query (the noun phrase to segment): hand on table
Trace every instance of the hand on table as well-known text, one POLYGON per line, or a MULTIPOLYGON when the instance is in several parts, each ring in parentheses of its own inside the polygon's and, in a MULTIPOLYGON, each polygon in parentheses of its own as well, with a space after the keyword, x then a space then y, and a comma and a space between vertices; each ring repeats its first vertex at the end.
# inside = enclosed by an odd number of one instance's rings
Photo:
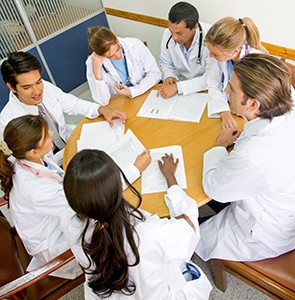
POLYGON ((141 173, 146 169, 151 162, 151 157, 150 152, 149 150, 145 150, 139 155, 137 157, 134 164, 135 166, 140 172, 141 173))
POLYGON ((178 89, 176 83, 173 84, 165 85, 158 90, 157 95, 163 97, 165 99, 166 99, 173 96, 178 93, 178 89))
POLYGON ((100 106, 98 110, 99 114, 104 116, 104 117, 108 123, 109 123, 112 128, 113 124, 113 119, 120 119, 124 125, 126 121, 126 113, 123 111, 118 110, 105 106, 100 106))
POLYGON ((165 79, 163 83, 165 85, 171 85, 175 84, 178 80, 176 78, 172 77, 169 77, 165 79))
POLYGON ((178 157, 175 162, 174 159, 173 154, 167 155, 169 154, 165 153, 165 156, 162 157, 162 161, 158 159, 158 163, 160 170, 164 176, 167 182, 168 188, 173 185, 178 183, 175 177, 175 174, 179 161, 178 157))
POLYGON ((231 112, 227 111, 225 111, 220 113, 222 120, 222 127, 223 129, 227 128, 231 128, 236 130, 238 129, 238 125, 236 121, 232 115, 231 112))
POLYGON ((232 145, 234 142, 239 136, 241 132, 239 130, 231 128, 226 128, 222 130, 217 137, 216 142, 216 146, 221 146, 226 148, 232 145))

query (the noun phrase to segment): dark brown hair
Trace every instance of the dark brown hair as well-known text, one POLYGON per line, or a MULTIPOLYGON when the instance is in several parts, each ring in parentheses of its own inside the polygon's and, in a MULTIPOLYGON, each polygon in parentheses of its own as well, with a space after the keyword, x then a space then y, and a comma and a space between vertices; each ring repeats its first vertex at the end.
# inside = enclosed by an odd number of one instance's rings
POLYGON ((134 266, 138 264, 140 260, 137 244, 135 240, 136 233, 132 219, 136 218, 142 220, 145 218, 137 208, 141 202, 141 197, 138 191, 131 186, 123 173, 116 164, 105 152, 97 150, 83 150, 76 154, 69 164, 64 179, 64 186, 65 194, 70 206, 76 213, 78 217, 85 221, 86 224, 81 236, 81 241, 83 250, 89 260, 89 267, 84 269, 85 273, 93 275, 89 281, 89 285, 95 293, 101 297, 107 297, 116 292, 122 292, 123 294, 132 295, 135 291, 136 287, 134 283, 129 280, 128 271, 129 266, 134 266), (122 193, 122 186, 121 175, 129 187, 137 197, 139 201, 137 207, 134 207, 125 200, 122 193), (90 219, 95 220, 95 225, 90 242, 85 240, 85 236, 90 224, 90 219), (130 262, 124 248, 126 244, 126 239, 132 253, 132 263, 130 262))
MULTIPOLYGON (((5 128, 3 134, 4 140, 11 151, 13 156, 18 159, 24 159, 26 156, 26 152, 32 149, 36 149, 40 146, 39 144, 43 137, 47 135, 48 131, 48 127, 47 122, 40 116, 26 115, 14 119, 9 122, 5 128)), ((0 149, 0 172, 1 188, 5 195, 5 199, 7 199, 12 186, 13 164, 9 161, 7 156, 0 149)))

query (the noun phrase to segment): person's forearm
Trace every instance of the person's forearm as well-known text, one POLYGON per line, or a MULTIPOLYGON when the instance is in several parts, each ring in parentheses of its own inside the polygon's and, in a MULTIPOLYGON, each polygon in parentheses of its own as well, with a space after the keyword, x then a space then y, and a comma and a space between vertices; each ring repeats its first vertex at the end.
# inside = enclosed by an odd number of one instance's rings
POLYGON ((174 174, 169 174, 165 176, 165 178, 167 182, 168 188, 172 186, 172 185, 176 185, 178 184, 174 174))

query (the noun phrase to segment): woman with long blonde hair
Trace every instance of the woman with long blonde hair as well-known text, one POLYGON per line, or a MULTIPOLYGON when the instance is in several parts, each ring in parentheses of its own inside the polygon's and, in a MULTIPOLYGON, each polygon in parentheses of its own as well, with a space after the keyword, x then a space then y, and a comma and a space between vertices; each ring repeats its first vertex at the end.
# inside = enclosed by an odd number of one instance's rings
POLYGON ((237 128, 237 124, 230 111, 228 104, 228 97, 224 90, 229 83, 230 77, 233 71, 234 63, 250 53, 261 52, 268 53, 261 43, 259 31, 252 19, 246 17, 241 19, 237 19, 230 17, 221 19, 212 25, 205 38, 205 42, 210 52, 210 57, 213 58, 209 69, 208 80, 208 113, 209 117, 216 117, 220 116, 222 119, 222 128, 237 128))

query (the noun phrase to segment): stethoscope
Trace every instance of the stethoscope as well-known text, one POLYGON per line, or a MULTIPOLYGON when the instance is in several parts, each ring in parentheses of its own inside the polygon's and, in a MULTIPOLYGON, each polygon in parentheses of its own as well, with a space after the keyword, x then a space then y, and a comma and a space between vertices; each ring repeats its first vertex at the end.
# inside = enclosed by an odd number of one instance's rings
MULTIPOLYGON (((200 23, 198 23, 199 33, 200 31, 199 40, 199 44, 198 53, 197 64, 201 64, 201 51, 203 36, 203 31, 202 27, 200 23)), ((170 35, 169 39, 167 41, 166 45, 166 49, 168 49, 169 45, 169 43, 171 40, 172 39, 172 35, 170 35)))
MULTIPOLYGON (((118 88, 118 89, 122 89, 124 88, 120 85, 120 81, 118 81, 115 77, 110 71, 103 63, 102 66, 102 67, 106 74, 111 78, 114 83, 118 88)), ((128 87, 133 85, 131 81, 131 78, 129 74, 129 71, 126 58, 125 52, 123 47, 122 46, 122 51, 123 53, 126 73, 127 76, 126 81, 126 86, 128 86, 128 87)))

